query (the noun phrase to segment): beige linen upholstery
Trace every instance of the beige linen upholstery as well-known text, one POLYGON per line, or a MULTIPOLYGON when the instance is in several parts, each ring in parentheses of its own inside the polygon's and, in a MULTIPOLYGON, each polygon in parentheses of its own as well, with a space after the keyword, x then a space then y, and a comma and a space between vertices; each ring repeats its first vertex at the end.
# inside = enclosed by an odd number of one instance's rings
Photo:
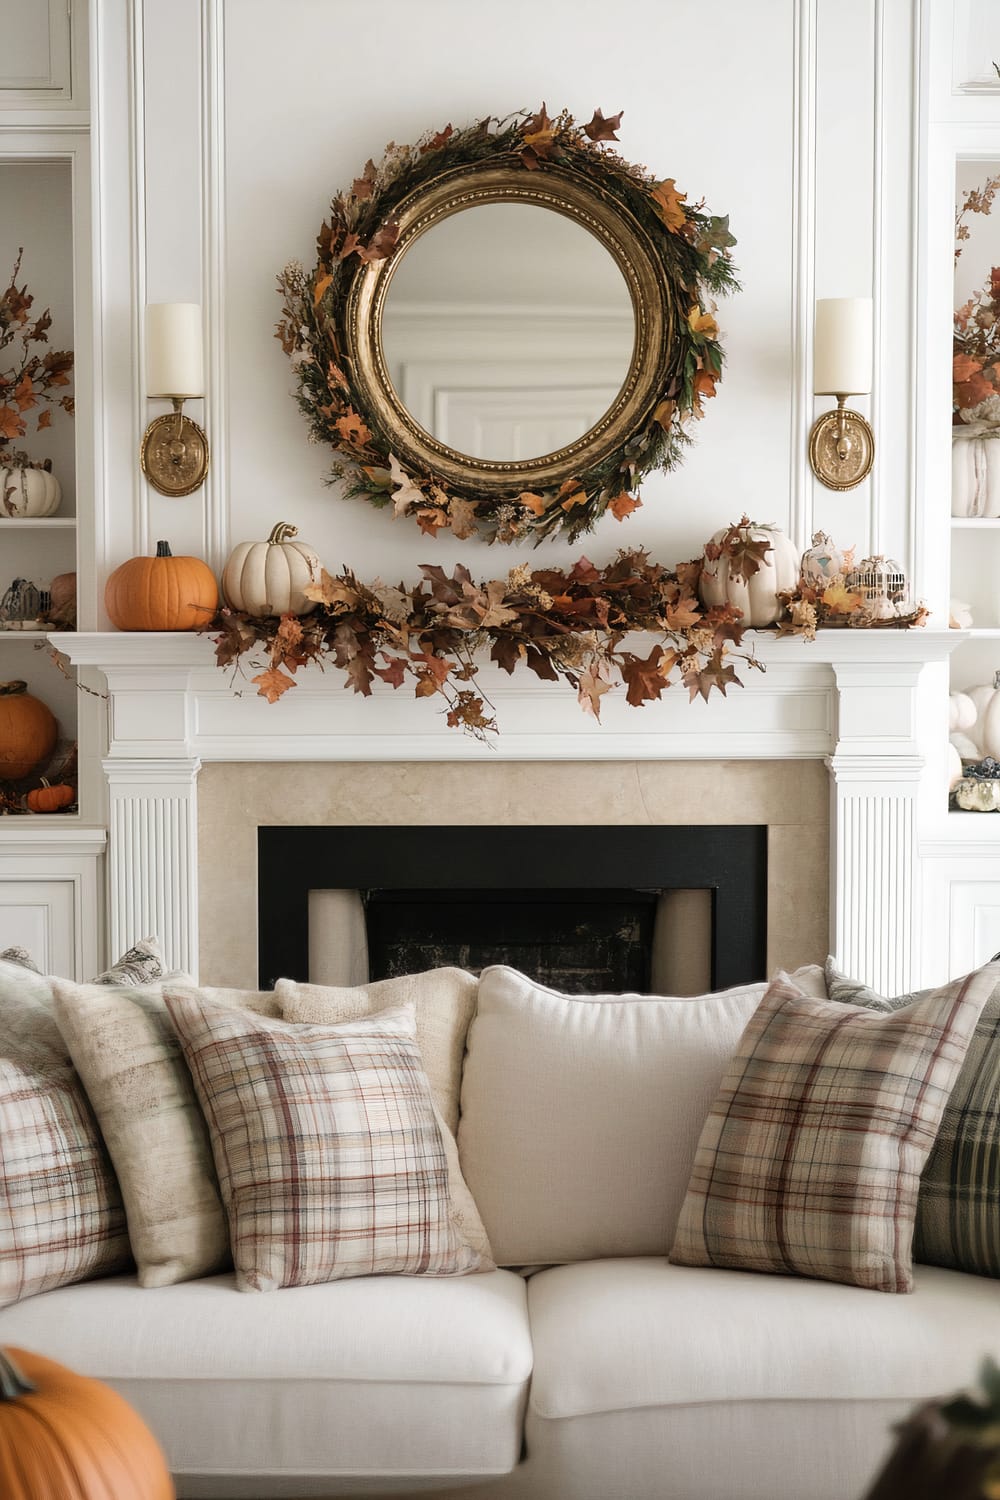
MULTIPOLYGON (((96 1115, 121 1186, 132 1248, 142 1286, 160 1286, 219 1270, 229 1264, 228 1236, 205 1125, 159 988, 80 985, 58 980, 53 982, 58 1023, 96 1115)), ((216 997, 246 1007, 274 1007, 272 998, 259 999, 256 992, 226 991, 216 997)))
POLYGON ((327 1025, 299 1025, 168 991, 165 998, 208 1126, 240 1291, 266 1291, 359 1276, 392 1274, 451 1276, 495 1268, 467 1245, 453 1219, 442 1127, 417 1047, 414 1002, 358 1020, 327 1025))
POLYGON ((114 1386, 148 1421, 165 1450, 181 1496, 322 1497, 449 1483, 459 1476, 489 1476, 506 1472, 517 1464, 532 1356, 524 1281, 509 1271, 459 1278, 369 1277, 283 1291, 272 1296, 239 1296, 232 1275, 143 1291, 133 1278, 115 1278, 37 1297, 1 1315, 3 1342, 35 1350, 114 1386))
POLYGON ((703 1130, 670 1257, 674 1263, 822 1277, 887 1292, 908 1292, 912 1288, 911 1253, 919 1180, 985 1001, 993 995, 1000 967, 992 965, 891 1014, 805 997, 788 975, 779 975, 770 985, 725 1074, 703 1130))
POLYGON ((453 1208, 464 1238, 483 1256, 493 1260, 491 1246, 477 1206, 462 1173, 456 1141, 462 1073, 468 1029, 476 1009, 478 981, 474 975, 457 968, 446 967, 410 976, 401 976, 352 987, 321 986, 278 979, 274 993, 284 1019, 297 1023, 332 1024, 378 1014, 386 1009, 411 1002, 415 1005, 417 1043, 438 1110, 447 1128, 444 1136, 453 1208))
POLYGON ((674 1232, 700 1132, 728 1062, 766 987, 761 983, 693 999, 628 996, 572 998, 542 986, 510 968, 494 965, 481 974, 477 1014, 469 1030, 458 1141, 462 1169, 481 1213, 498 1265, 534 1265, 616 1255, 667 1253, 674 1232))

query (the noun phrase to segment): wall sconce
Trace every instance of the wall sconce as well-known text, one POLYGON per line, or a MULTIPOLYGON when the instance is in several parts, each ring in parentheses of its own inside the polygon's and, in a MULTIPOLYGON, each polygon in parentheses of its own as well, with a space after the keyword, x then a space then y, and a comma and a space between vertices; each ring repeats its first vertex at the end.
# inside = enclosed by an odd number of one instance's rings
POLYGON ((813 391, 817 395, 836 395, 837 407, 817 418, 809 437, 809 459, 814 474, 825 486, 842 492, 861 484, 871 470, 874 457, 874 434, 864 415, 844 407, 848 394, 868 394, 872 387, 872 336, 873 304, 871 298, 834 298, 817 300, 815 314, 814 367, 813 391))
POLYGON ((177 498, 191 493, 202 485, 208 472, 209 452, 205 431, 182 411, 185 400, 204 396, 201 307, 193 303, 158 303, 146 307, 146 386, 148 399, 170 399, 174 414, 160 416, 150 423, 143 436, 140 453, 141 469, 151 485, 163 494, 177 498))

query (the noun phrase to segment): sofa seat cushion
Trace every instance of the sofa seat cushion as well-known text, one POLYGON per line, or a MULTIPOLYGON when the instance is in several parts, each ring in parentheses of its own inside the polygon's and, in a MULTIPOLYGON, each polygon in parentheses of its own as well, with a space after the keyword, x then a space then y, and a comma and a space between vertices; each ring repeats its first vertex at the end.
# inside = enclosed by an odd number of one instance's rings
POLYGON ((118 1277, 40 1295, 0 1314, 0 1342, 37 1351, 111 1384, 146 1418, 166 1451, 181 1495, 250 1495, 317 1492, 309 1482, 324 1478, 319 1493, 350 1492, 355 1478, 504 1474, 517 1464, 532 1357, 524 1281, 510 1272, 496 1271, 471 1278, 368 1277, 250 1297, 238 1294, 231 1274, 154 1289, 140 1289, 134 1277, 118 1277))
POLYGON ((885 1297, 841 1284, 720 1269, 676 1267, 657 1257, 593 1262, 553 1268, 535 1275, 529 1282, 529 1308, 535 1356, 530 1408, 544 1418, 557 1419, 641 1407, 764 1401, 918 1400, 968 1385, 987 1352, 1000 1359, 1000 1300, 990 1279, 924 1266, 917 1266, 912 1297, 885 1297))

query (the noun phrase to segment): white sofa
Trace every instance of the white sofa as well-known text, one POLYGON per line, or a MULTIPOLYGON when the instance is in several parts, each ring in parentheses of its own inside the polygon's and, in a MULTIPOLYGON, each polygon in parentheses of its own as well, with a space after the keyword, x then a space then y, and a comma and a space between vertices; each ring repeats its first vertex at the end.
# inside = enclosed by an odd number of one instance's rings
POLYGON ((564 1263, 530 1272, 507 1269, 452 1279, 381 1277, 241 1296, 227 1275, 151 1290, 121 1276, 70 1286, 25 1300, 0 1314, 0 1342, 41 1352, 111 1383, 146 1417, 167 1451, 182 1500, 248 1500, 405 1493, 535 1500, 860 1500, 892 1440, 892 1428, 917 1402, 968 1384, 986 1353, 1000 1357, 1000 1284, 991 1279, 918 1265, 913 1295, 889 1295, 830 1282, 670 1265, 666 1256, 698 1135, 724 1064, 755 1001, 749 989, 726 1003, 571 1001, 480 1009, 469 1035, 459 1135, 462 1164, 501 1261, 522 1243, 565 1244, 564 1263), (677 1022, 673 1062, 656 1039, 677 1022), (627 1253, 647 1237, 657 1253, 627 1253), (607 1039, 628 1034, 619 1051, 607 1039))

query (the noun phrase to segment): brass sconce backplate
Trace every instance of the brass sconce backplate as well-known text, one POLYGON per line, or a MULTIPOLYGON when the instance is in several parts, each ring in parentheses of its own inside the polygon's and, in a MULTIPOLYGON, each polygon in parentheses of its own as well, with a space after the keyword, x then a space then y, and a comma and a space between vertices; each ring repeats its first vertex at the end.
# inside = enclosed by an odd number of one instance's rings
POLYGON ((204 483, 209 468, 209 451, 207 437, 203 429, 179 410, 151 421, 144 434, 140 452, 141 467, 150 484, 165 496, 178 497, 190 494, 204 483))
POLYGON ((812 426, 809 442, 809 461, 815 475, 825 486, 838 491, 847 491, 859 485, 871 471, 874 458, 874 436, 870 425, 862 414, 842 407, 823 413, 812 426))

